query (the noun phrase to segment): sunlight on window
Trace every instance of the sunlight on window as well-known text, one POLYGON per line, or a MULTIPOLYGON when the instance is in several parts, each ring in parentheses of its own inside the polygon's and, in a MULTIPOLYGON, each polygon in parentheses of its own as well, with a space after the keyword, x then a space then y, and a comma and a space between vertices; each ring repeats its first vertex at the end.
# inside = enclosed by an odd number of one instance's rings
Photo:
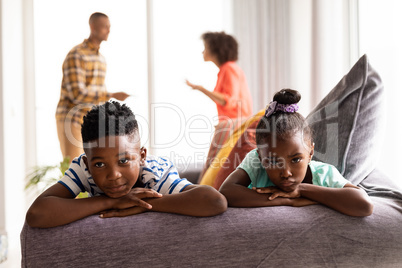
MULTIPOLYGON (((111 92, 124 91, 133 95, 125 101, 137 115, 140 124, 147 121, 148 115, 147 72, 146 15, 146 0, 141 1, 119 0, 121 1, 93 0, 82 1, 76 0, 66 1, 34 0, 35 54, 36 100, 38 164, 51 164, 56 163, 62 159, 57 136, 55 118, 56 105, 59 99, 62 76, 62 63, 69 50, 89 37, 89 31, 88 18, 94 12, 102 12, 108 15, 111 23, 111 29, 108 41, 101 43, 100 52, 105 56, 107 64, 106 84, 107 90, 111 92)), ((149 136, 146 125, 144 129, 140 129, 144 137, 149 136)))
POLYGON ((200 92, 191 89, 185 83, 185 79, 197 84, 201 84, 209 90, 213 90, 217 79, 218 68, 211 62, 204 63, 202 53, 204 46, 200 36, 207 31, 225 31, 230 33, 232 27, 231 10, 231 2, 210 0, 202 1, 170 0, 171 1, 159 0, 154 2, 154 29, 155 69, 155 102, 159 105, 155 110, 154 134, 154 145, 156 154, 168 157, 174 162, 185 161, 204 162, 214 130, 214 126, 218 121, 213 119, 217 116, 216 104, 200 92), (165 107, 160 103, 168 103, 165 107))
POLYGON ((59 97, 62 74, 62 63, 69 50, 89 36, 88 17, 94 12, 102 12, 110 16, 111 30, 108 41, 102 43, 100 51, 106 58, 107 66, 106 85, 109 92, 125 91, 133 95, 125 101, 133 110, 139 121, 142 143, 147 146, 151 146, 148 131, 148 105, 152 106, 152 136, 154 134, 153 153, 174 158, 187 159, 186 162, 195 160, 194 154, 207 154, 216 119, 216 105, 200 93, 196 92, 184 84, 185 79, 201 84, 210 90, 214 88, 218 69, 214 64, 202 62, 203 43, 200 37, 206 31, 231 31, 231 1, 193 1, 177 0, 153 2, 154 60, 155 98, 153 103, 149 103, 148 96, 146 1, 81 1, 75 0, 64 2, 45 0, 34 0, 35 24, 36 95, 38 160, 38 164, 50 164, 61 160, 54 114, 59 97))
POLYGON ((371 0, 359 1, 360 9, 360 19, 359 23, 360 33, 360 50, 361 54, 367 54, 372 65, 380 75, 384 84, 386 104, 384 113, 386 117, 385 137, 378 167, 402 186, 402 177, 395 172, 395 168, 399 165, 399 157, 396 156, 402 149, 402 143, 400 139, 402 135, 402 123, 399 113, 400 101, 402 97, 402 86, 400 77, 402 73, 402 53, 401 49, 402 37, 401 33, 402 27, 402 19, 400 12, 402 9, 402 1, 396 0, 385 0, 381 1, 371 0))

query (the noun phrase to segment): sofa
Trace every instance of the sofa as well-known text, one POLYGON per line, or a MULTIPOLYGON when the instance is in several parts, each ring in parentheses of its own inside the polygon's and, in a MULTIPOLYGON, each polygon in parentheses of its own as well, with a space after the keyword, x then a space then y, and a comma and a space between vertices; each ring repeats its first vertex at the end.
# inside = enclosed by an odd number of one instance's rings
MULTIPOLYGON (((229 208, 222 215, 202 218, 165 213, 149 212, 129 217, 104 219, 94 215, 66 225, 47 229, 33 228, 25 224, 21 232, 22 267, 402 267, 402 189, 378 167, 376 155, 381 146, 381 132, 383 120, 381 116, 384 88, 378 74, 369 64, 367 56, 363 55, 353 67, 307 117, 315 133, 315 159, 333 164, 348 180, 366 190, 374 205, 373 215, 366 217, 351 217, 321 205, 314 205, 298 208, 286 206, 255 208, 229 208)), ((220 185, 237 164, 233 157, 242 158, 244 148, 253 147, 253 129, 261 113, 257 113, 232 134, 223 148, 219 148, 215 161, 204 172, 200 183, 210 185, 218 189, 220 185)), ((179 166, 180 175, 196 183, 203 165, 191 166, 179 166)))

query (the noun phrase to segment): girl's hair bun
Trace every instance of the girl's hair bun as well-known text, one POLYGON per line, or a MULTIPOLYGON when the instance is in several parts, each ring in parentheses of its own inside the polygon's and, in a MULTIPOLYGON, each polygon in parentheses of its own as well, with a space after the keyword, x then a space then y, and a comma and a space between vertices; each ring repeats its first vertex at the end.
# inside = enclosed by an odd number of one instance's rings
POLYGON ((289 89, 283 89, 279 91, 274 95, 273 101, 275 101, 280 104, 295 104, 299 102, 301 98, 301 96, 299 92, 295 90, 289 89))

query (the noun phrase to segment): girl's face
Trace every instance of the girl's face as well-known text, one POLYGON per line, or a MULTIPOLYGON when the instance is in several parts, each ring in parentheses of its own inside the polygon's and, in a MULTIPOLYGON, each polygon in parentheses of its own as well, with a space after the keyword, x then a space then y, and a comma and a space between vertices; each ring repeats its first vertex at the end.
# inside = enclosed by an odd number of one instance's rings
POLYGON ((262 165, 265 169, 269 178, 277 187, 286 192, 293 192, 297 187, 305 178, 307 172, 308 164, 313 156, 314 148, 314 144, 306 145, 300 132, 296 134, 290 136, 284 140, 276 140, 276 144, 273 144, 273 141, 268 138, 264 144, 263 148, 258 148, 258 152, 262 165))
POLYGON ((204 48, 203 55, 204 61, 213 61, 214 57, 214 56, 210 51, 207 43, 204 42, 204 48))

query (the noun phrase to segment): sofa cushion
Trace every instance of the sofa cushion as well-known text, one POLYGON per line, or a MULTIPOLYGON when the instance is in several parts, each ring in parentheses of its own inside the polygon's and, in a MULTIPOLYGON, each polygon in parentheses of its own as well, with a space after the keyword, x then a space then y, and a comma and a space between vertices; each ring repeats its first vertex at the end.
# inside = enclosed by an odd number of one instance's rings
POLYGON ((256 125, 265 111, 261 110, 260 112, 246 120, 238 129, 237 128, 218 152, 216 156, 204 174, 200 182, 203 185, 209 185, 219 189, 220 185, 226 178, 237 166, 243 159, 249 150, 255 148, 255 138, 252 133, 254 132, 256 125), (215 183, 217 178, 219 173, 219 180, 215 183))
POLYGON ((227 140, 238 128, 247 118, 240 118, 238 119, 233 119, 223 120, 218 123, 215 127, 214 135, 213 136, 205 164, 198 178, 198 182, 202 181, 203 176, 215 158, 220 149, 223 148, 227 140))
POLYGON ((315 142, 315 153, 313 159, 335 165, 344 177, 356 185, 360 183, 368 174, 374 170, 380 144, 382 119, 383 87, 379 74, 369 65, 367 56, 363 55, 351 69, 339 82, 332 90, 313 110, 307 117, 309 123, 313 130, 315 142))
POLYGON ((214 181, 213 188, 219 189, 221 185, 228 176, 233 172, 246 156, 248 152, 256 148, 255 135, 255 130, 261 117, 263 112, 262 112, 252 120, 248 121, 249 125, 245 125, 242 130, 240 129, 241 133, 240 137, 237 141, 232 150, 231 150, 224 163, 217 173, 214 181))

